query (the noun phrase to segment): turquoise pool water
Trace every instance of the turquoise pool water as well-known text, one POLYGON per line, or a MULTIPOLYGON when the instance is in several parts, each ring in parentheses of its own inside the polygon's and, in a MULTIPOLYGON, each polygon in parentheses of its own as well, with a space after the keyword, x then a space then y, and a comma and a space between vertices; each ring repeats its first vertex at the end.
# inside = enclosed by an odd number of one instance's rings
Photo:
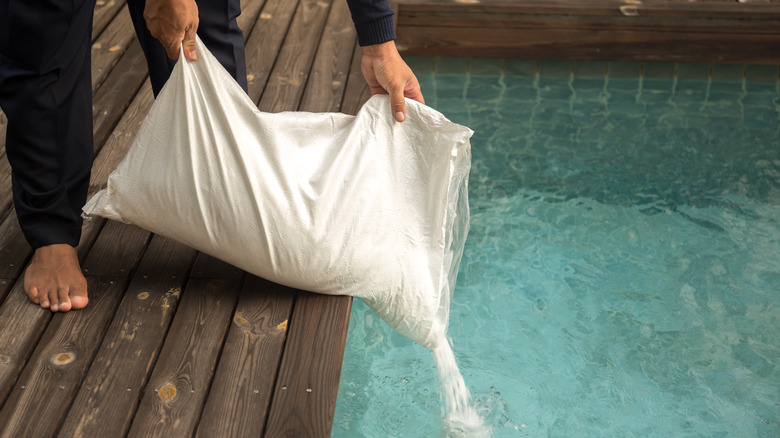
MULTIPOLYGON (((429 103, 454 121, 474 129, 470 182, 471 230, 465 249, 452 308, 449 333, 460 368, 483 417, 496 437, 780 437, 780 90, 777 67, 709 66, 662 64, 589 63, 426 59, 410 59, 429 103)), ((433 361, 428 351, 397 334, 355 299, 332 437, 442 437, 441 410, 433 361)))

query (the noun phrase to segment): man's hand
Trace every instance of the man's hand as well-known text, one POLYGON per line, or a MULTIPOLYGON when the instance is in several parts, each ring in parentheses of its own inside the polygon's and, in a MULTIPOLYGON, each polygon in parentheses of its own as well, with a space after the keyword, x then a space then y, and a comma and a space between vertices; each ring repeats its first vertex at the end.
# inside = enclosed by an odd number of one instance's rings
POLYGON ((195 37, 199 22, 197 5, 194 0, 146 0, 144 14, 144 18, 151 35, 160 41, 165 49, 168 57, 172 59, 178 59, 180 47, 183 43, 185 57, 192 61, 197 60, 197 54, 195 48, 195 37))
POLYGON ((401 57, 393 40, 380 44, 363 47, 363 52, 361 68, 365 79, 371 90, 372 95, 379 94, 390 94, 391 108, 395 118, 398 122, 403 122, 406 116, 404 96, 423 103, 424 101, 417 78, 401 57))

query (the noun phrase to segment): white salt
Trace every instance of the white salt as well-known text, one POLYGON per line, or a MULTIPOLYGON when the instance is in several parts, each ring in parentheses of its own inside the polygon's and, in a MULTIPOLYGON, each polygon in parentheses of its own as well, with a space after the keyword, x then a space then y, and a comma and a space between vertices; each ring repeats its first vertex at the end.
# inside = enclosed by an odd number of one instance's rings
POLYGON ((484 425, 483 419, 478 414, 472 402, 470 393, 460 372, 450 345, 444 339, 437 347, 431 350, 438 370, 440 380, 439 388, 442 405, 442 414, 445 424, 445 436, 454 438, 458 437, 479 438, 491 436, 490 428, 484 425))

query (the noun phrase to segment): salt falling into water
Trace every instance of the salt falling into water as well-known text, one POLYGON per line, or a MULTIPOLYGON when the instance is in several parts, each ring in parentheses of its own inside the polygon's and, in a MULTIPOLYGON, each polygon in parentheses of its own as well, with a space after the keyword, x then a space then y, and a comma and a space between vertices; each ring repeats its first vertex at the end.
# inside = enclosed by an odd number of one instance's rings
POLYGON ((483 421, 472 404, 471 396, 455 360, 454 354, 447 340, 443 340, 438 347, 431 350, 440 378, 439 390, 442 403, 442 413, 445 423, 445 437, 458 437, 479 438, 491 436, 490 429, 484 425, 483 421))

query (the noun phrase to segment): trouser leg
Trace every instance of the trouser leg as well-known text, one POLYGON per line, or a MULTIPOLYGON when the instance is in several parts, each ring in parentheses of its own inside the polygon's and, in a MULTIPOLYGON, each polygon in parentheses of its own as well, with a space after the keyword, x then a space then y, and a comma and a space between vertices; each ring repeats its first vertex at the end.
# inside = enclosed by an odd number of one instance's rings
POLYGON ((21 228, 28 242, 34 248, 56 243, 78 244, 81 233, 81 209, 86 201, 93 155, 90 57, 92 19, 95 0, 59 1, 0 0, 0 58, 0 104, 8 119, 6 142, 7 157, 12 167, 12 182, 14 203, 21 228))
MULTIPOLYGON (((243 34, 237 24, 236 20, 240 13, 240 0, 196 0, 198 7, 199 16, 198 35, 209 50, 233 77, 246 92, 247 84, 243 34)), ((128 0, 127 2, 138 39, 146 56, 153 90, 155 95, 159 93, 175 65, 175 61, 169 59, 162 45, 148 31, 143 15, 145 0, 128 0)))

